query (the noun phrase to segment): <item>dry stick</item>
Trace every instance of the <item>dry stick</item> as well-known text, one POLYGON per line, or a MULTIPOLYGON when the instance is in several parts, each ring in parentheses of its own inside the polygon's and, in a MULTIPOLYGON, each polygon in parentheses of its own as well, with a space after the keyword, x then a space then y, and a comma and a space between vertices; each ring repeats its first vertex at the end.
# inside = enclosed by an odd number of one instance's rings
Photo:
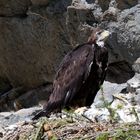
MULTIPOLYGON (((69 117, 71 117, 79 121, 83 121, 83 120, 79 118, 81 116, 78 117, 76 117, 68 113, 64 112, 62 112, 63 114, 69 117)), ((94 121, 93 121, 85 115, 83 113, 82 116, 90 122, 94 123, 94 121)), ((75 114, 77 116, 77 114, 76 113, 72 113, 75 114)))
POLYGON ((89 121, 93 123, 95 122, 93 121, 88 117, 85 115, 83 114, 81 115, 89 121))
POLYGON ((58 137, 59 137, 60 140, 64 140, 60 137, 62 136, 59 136, 56 132, 55 130, 54 132, 54 130, 51 126, 50 122, 48 120, 47 122, 49 125, 52 132, 58 137))

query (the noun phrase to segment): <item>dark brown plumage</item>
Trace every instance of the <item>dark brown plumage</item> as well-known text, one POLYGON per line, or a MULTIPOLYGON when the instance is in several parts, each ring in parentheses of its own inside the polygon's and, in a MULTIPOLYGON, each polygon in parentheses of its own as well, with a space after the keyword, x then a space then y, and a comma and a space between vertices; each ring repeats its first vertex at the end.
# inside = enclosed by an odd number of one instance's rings
POLYGON ((96 29, 91 35, 89 38, 87 43, 78 46, 66 55, 61 63, 58 71, 56 74, 55 79, 53 83, 53 91, 51 95, 47 104, 45 105, 43 110, 36 115, 33 119, 37 119, 42 116, 49 116, 51 112, 60 111, 65 107, 70 107, 70 106, 74 107, 89 106, 93 103, 93 101, 105 78, 106 71, 107 67, 108 57, 108 53, 107 49, 104 45, 103 43, 104 39, 108 36, 108 31, 104 32, 104 30, 96 29))

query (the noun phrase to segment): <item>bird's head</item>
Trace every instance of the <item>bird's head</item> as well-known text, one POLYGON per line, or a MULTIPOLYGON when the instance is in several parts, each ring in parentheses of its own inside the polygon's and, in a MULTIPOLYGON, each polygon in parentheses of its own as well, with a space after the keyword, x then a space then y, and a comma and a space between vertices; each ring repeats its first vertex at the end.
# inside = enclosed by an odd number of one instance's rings
POLYGON ((97 30, 96 28, 95 32, 94 30, 88 40, 88 43, 92 44, 96 44, 101 47, 105 46, 104 45, 105 40, 106 41, 110 34, 110 32, 106 30, 103 30, 98 28, 97 30))

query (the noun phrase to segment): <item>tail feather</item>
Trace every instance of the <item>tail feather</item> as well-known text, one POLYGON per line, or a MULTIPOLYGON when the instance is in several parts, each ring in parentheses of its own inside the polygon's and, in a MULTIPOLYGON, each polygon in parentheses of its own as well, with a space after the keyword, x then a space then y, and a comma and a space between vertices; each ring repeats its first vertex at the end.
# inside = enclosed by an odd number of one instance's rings
POLYGON ((36 120, 39 119, 39 118, 44 116, 49 117, 47 112, 45 111, 47 110, 42 109, 44 110, 42 110, 35 115, 32 119, 32 120, 36 120))
MULTIPOLYGON (((45 116, 49 117, 50 113, 55 111, 57 112, 61 112, 61 110, 64 106, 64 103, 66 96, 65 92, 59 88, 55 88, 53 92, 50 96, 48 103, 43 107, 43 110, 36 114, 32 119, 33 120, 39 119, 41 117, 45 116)), ((58 87, 57 85, 56 87, 58 87)))

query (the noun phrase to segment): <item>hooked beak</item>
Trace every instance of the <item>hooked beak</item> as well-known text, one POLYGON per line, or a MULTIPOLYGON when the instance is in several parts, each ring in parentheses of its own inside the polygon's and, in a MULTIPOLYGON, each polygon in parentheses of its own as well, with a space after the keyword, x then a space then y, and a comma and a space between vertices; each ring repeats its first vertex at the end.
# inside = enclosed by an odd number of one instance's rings
POLYGON ((109 31, 105 30, 101 33, 101 34, 98 40, 101 41, 106 41, 106 40, 109 36, 111 33, 109 31))

